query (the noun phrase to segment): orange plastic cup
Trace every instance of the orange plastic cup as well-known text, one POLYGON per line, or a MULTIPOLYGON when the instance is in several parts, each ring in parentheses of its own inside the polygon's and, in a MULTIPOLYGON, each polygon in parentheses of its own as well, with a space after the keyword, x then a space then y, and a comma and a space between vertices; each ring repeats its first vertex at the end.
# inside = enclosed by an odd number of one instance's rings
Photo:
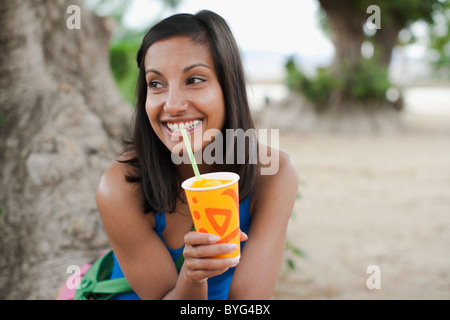
MULTIPOLYGON (((222 184, 213 186, 201 187, 192 187, 196 177, 189 178, 182 183, 182 187, 185 191, 187 199, 195 227, 196 231, 206 233, 218 235, 222 239, 217 243, 236 243, 237 249, 231 253, 214 257, 217 258, 240 258, 240 235, 239 212, 239 186, 238 188, 239 175, 229 172, 218 172, 201 175, 202 179, 206 179, 207 181, 214 180, 220 180, 222 184)), ((215 183, 206 183, 210 185, 215 183)))

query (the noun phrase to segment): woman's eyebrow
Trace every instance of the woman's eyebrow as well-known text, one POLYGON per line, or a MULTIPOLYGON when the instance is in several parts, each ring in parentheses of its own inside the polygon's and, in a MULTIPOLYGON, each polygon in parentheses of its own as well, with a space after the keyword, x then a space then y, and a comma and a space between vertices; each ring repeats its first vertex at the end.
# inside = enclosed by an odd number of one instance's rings
POLYGON ((209 69, 211 69, 208 65, 201 63, 197 63, 192 65, 191 65, 183 69, 183 73, 186 73, 193 69, 193 68, 198 67, 205 67, 209 69))
MULTIPOLYGON (((201 63, 196 63, 194 64, 189 66, 183 69, 183 73, 187 73, 188 72, 194 68, 199 67, 205 67, 209 69, 211 69, 208 65, 201 63)), ((153 69, 147 69, 146 71, 146 75, 147 74, 152 72, 160 76, 162 76, 162 73, 157 70, 153 69)))
POLYGON ((154 69, 147 69, 146 71, 146 75, 147 74, 151 72, 155 73, 160 76, 162 76, 162 73, 154 69))

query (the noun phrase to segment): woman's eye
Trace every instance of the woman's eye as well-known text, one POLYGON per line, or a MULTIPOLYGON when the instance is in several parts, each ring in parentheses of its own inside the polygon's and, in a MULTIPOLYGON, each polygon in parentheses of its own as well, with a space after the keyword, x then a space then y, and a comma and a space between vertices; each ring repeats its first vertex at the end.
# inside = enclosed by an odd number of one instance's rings
POLYGON ((192 77, 187 80, 187 84, 189 85, 193 85, 201 83, 205 81, 204 79, 196 77, 192 77))
POLYGON ((158 89, 162 88, 162 84, 160 82, 156 81, 151 81, 149 82, 148 83, 148 87, 151 89, 158 89))

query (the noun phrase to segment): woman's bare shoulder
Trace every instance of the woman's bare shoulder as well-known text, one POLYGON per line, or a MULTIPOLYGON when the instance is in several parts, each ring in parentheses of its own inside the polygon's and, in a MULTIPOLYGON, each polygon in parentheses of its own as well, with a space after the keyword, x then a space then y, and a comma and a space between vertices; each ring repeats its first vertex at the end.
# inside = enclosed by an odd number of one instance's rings
POLYGON ((126 177, 133 174, 133 169, 129 164, 116 161, 105 171, 100 180, 97 190, 97 194, 104 197, 117 196, 117 193, 121 194, 125 191, 128 195, 135 188, 132 183, 127 181, 126 177))
POLYGON ((267 152, 259 157, 259 172, 256 178, 254 192, 255 197, 252 197, 253 205, 257 202, 265 203, 265 200, 279 198, 286 200, 291 201, 291 198, 295 198, 297 192, 299 181, 297 169, 293 159, 286 153, 282 151, 268 147, 267 148, 267 152))
POLYGON ((115 161, 104 173, 101 178, 96 191, 96 198, 99 211, 102 219, 111 215, 120 214, 120 212, 127 212, 134 210, 142 213, 143 197, 139 183, 132 183, 128 181, 126 177, 132 175, 136 174, 135 169, 130 164, 122 162, 124 158, 119 158, 119 161, 115 161))
POLYGON ((298 182, 298 175, 295 163, 294 162, 290 155, 284 152, 277 149, 262 145, 260 145, 260 150, 258 160, 259 173, 256 179, 261 182, 267 182, 277 180, 286 181, 292 181, 294 185, 298 182))

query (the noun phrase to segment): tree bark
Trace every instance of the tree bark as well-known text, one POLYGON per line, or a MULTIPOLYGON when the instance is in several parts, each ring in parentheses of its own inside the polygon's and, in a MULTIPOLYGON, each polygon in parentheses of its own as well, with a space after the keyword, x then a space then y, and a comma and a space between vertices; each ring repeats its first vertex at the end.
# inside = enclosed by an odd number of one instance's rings
POLYGON ((380 30, 378 30, 373 39, 376 47, 381 48, 379 51, 379 55, 378 60, 382 66, 388 68, 391 61, 393 48, 397 45, 398 41, 398 33, 402 30, 403 26, 397 23, 396 19, 391 19, 390 24, 384 24, 380 30))
POLYGON ((121 140, 125 135, 131 114, 131 110, 118 93, 109 69, 109 43, 113 28, 111 20, 98 17, 85 8, 82 1, 74 0, 69 3, 63 0, 15 0, 0 2, 0 43, 2 50, 0 61, 0 157, 0 208, 2 212, 0 219, 0 299, 52 299, 56 297, 58 287, 63 284, 68 276, 67 269, 70 265, 81 265, 92 258, 97 251, 109 245, 101 225, 95 204, 95 188, 102 173, 121 151, 121 140), (69 5, 77 5, 81 10, 81 29, 69 29, 66 23, 71 14, 66 12, 69 5))
MULTIPOLYGON (((367 82, 366 85, 376 85, 368 80, 371 76, 373 81, 380 81, 377 77, 364 69, 364 61, 361 52, 361 47, 366 38, 363 27, 369 17, 366 10, 370 2, 347 0, 319 0, 321 7, 325 12, 332 31, 332 38, 335 48, 335 57, 330 69, 331 74, 337 79, 342 80, 343 87, 336 89, 330 93, 330 98, 326 107, 313 105, 317 118, 332 124, 333 130, 346 131, 354 126, 356 132, 362 131, 367 132, 377 132, 387 130, 391 131, 396 127, 400 129, 401 125, 398 113, 400 101, 395 104, 380 96, 366 97, 362 99, 355 97, 352 90, 356 84, 355 75, 359 77, 363 74, 367 82)), ((388 69, 390 61, 392 50, 396 43, 400 25, 394 21, 388 25, 384 25, 377 32, 373 39, 376 51, 380 49, 372 59, 380 68, 379 70, 388 69)), ((381 12, 388 16, 391 12, 381 12)), ((386 87, 388 84, 388 79, 386 75, 386 87)))
POLYGON ((365 13, 358 14, 354 14, 352 7, 354 4, 354 0, 342 0, 338 1, 332 0, 319 0, 321 7, 325 12, 332 30, 333 43, 335 47, 335 56, 333 64, 333 69, 337 71, 340 70, 342 65, 344 64, 351 68, 357 64, 361 56, 361 46, 365 38, 362 27, 366 17, 365 13))

